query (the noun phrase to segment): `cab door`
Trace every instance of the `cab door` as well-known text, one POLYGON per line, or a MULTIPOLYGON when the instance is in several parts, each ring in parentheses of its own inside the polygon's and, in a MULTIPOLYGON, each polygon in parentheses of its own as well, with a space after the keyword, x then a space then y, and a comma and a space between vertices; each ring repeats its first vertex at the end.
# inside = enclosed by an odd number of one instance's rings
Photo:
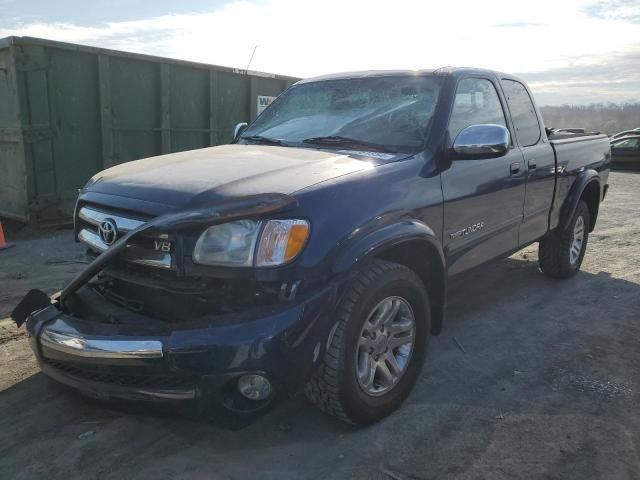
POLYGON ((549 223, 549 216, 554 194, 556 175, 555 154, 542 128, 540 120, 530 95, 523 83, 512 79, 503 78, 501 82, 513 123, 515 132, 515 138, 523 154, 524 159, 523 166, 526 181, 525 186, 525 199, 522 224, 520 228, 519 245, 523 246, 538 239, 547 233, 549 223))
MULTIPOLYGON (((444 203, 444 223, 443 241, 450 275, 459 273, 492 258, 516 249, 519 243, 518 235, 523 213, 525 172, 523 166, 523 156, 517 145, 512 142, 506 154, 499 157, 460 159, 452 158, 450 165, 441 174, 444 203)), ((512 127, 505 112, 504 103, 494 79, 472 76, 458 81, 448 128, 449 146, 453 143, 460 132, 471 125, 494 124, 505 126, 512 134, 512 127)))

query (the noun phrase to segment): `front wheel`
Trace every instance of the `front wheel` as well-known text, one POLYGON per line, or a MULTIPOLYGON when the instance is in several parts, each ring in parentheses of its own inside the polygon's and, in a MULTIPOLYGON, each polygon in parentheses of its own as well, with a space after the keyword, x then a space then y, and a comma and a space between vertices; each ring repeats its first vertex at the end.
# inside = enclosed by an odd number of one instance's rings
POLYGON ((589 209, 585 201, 580 201, 568 228, 563 230, 560 228, 550 233, 539 242, 539 264, 542 271, 547 275, 554 278, 565 279, 572 277, 579 271, 586 251, 590 221, 589 209))
POLYGON ((322 410, 345 421, 356 424, 368 424, 378 421, 398 408, 413 388, 423 363, 430 331, 430 318, 429 299, 421 280, 413 271, 399 264, 383 261, 374 261, 360 272, 348 289, 340 306, 337 321, 321 364, 308 383, 305 391, 308 398, 322 410))

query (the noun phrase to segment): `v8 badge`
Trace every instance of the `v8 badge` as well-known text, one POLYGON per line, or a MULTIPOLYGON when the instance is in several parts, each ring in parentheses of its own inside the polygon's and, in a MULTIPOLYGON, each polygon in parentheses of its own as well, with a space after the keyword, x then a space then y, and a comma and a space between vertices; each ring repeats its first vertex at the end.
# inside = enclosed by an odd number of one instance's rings
POLYGON ((173 246, 172 242, 165 240, 154 240, 154 250, 166 253, 170 253, 172 251, 173 247, 173 246))

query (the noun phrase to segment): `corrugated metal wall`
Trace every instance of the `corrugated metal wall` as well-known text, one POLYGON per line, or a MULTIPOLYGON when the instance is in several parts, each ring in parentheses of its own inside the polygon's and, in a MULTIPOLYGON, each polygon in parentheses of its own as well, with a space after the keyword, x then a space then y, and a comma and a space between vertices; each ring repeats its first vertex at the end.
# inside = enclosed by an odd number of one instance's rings
POLYGON ((258 113, 258 96, 275 97, 298 79, 240 70, 23 37, 0 39, 0 216, 43 224, 63 223, 71 218, 77 191, 94 173, 112 165, 151 156, 230 142, 233 127, 237 122, 253 120, 258 113))
POLYGON ((0 216, 4 215, 26 220, 29 214, 28 207, 29 195, 27 181, 26 163, 20 113, 20 104, 17 92, 17 81, 14 60, 14 47, 0 48, 0 216))

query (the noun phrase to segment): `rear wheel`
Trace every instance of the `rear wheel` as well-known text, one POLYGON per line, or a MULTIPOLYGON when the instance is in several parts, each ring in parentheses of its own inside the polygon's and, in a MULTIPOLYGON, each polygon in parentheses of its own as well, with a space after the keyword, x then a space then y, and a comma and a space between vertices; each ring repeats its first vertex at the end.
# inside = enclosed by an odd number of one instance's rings
POLYGON ((560 228, 552 232, 539 242, 539 264, 542 271, 547 275, 554 278, 565 279, 574 276, 579 270, 586 251, 590 221, 589 209, 585 201, 580 201, 568 228, 564 229, 560 228))
POLYGON ((368 424, 379 420, 399 407, 414 386, 425 356, 430 327, 429 300, 420 278, 411 270, 401 265, 384 261, 375 261, 361 271, 349 288, 339 308, 338 320, 321 363, 306 387, 306 394, 320 409, 345 421, 356 424, 368 424))

